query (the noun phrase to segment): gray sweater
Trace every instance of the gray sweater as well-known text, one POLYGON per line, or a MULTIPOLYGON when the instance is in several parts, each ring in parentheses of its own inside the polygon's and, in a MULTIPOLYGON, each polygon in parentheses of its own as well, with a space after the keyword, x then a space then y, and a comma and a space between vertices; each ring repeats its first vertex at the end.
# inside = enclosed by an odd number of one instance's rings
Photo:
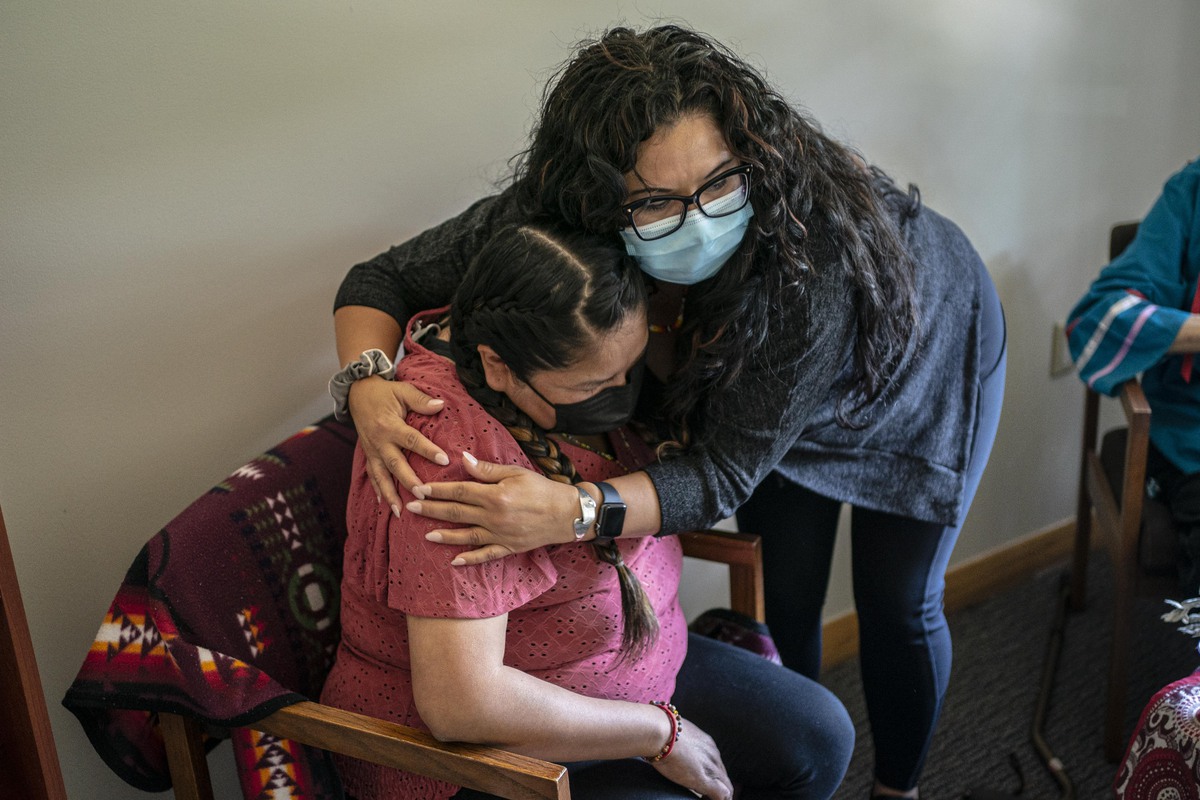
MULTIPOLYGON (((867 424, 858 430, 839 427, 834 416, 841 383, 849 377, 855 327, 852 291, 840 268, 812 270, 810 318, 803 318, 793 303, 775 311, 769 339, 734 383, 709 402, 707 439, 681 456, 646 468, 659 496, 665 533, 705 527, 731 515, 773 469, 805 487, 843 502, 941 524, 956 524, 961 516, 965 475, 975 430, 979 391, 981 291, 994 291, 979 257, 957 225, 925 207, 914 217, 896 207, 896 218, 917 265, 918 313, 923 321, 892 383, 859 420, 867 424)), ((352 269, 340 287, 335 306, 364 305, 390 313, 402 327, 415 312, 448 304, 472 257, 493 230, 515 218, 515 208, 506 193, 479 201, 458 216, 352 269)))

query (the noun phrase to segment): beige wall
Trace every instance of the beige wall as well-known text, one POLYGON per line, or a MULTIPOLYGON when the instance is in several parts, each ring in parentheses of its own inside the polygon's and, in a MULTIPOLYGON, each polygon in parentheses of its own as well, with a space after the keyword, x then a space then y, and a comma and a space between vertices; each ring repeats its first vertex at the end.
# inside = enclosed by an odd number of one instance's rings
MULTIPOLYGON (((100 763, 75 722, 58 706, 122 574, 143 541, 187 502, 249 457, 327 410, 324 383, 335 366, 329 309, 347 267, 455 212, 489 188, 523 140, 541 84, 579 36, 616 21, 677 14, 737 46, 838 136, 851 142, 963 226, 993 271, 1011 323, 1008 404, 991 466, 956 555, 961 559, 1071 516, 1079 392, 1075 378, 1048 378, 1050 332, 1103 260, 1108 224, 1142 215, 1167 175, 1197 153, 1200 7, 1192 0, 1099 0, 764 2, 438 2, 215 0, 203 3, 6 1, 0 7, 0 490, 69 789, 74 798, 136 797, 100 763)), ((844 564, 829 603, 830 612, 849 607, 844 564)), ((235 791, 227 769, 217 776, 224 797, 235 791)))

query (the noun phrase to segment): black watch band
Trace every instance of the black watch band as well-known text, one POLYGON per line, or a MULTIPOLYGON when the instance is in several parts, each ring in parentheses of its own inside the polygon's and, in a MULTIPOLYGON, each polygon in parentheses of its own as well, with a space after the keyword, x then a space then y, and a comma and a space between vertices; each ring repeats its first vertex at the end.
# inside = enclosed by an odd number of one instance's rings
POLYGON ((626 505, 617 490, 606 482, 593 482, 601 492, 602 499, 597 511, 596 522, 596 541, 603 543, 610 542, 620 536, 623 529, 626 511, 626 505))

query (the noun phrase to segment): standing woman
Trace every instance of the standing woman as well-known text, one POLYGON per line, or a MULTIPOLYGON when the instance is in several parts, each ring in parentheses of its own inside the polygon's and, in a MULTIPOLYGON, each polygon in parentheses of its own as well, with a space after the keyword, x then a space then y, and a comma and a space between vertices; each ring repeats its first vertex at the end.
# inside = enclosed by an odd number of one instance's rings
POLYGON ((572 523, 580 514, 578 493, 527 471, 480 462, 473 475, 487 484, 419 484, 407 464, 404 449, 440 462, 446 455, 403 422, 407 410, 436 414, 439 406, 413 387, 374 374, 388 365, 363 351, 397 352, 402 321, 415 310, 446 303, 483 238, 509 220, 540 214, 592 232, 618 234, 651 282, 650 342, 639 418, 674 441, 659 462, 610 482, 612 492, 581 483, 601 507, 594 535, 633 537, 705 527, 737 511, 740 527, 764 536, 768 620, 787 665, 813 678, 819 673, 821 617, 840 504, 851 504, 852 558, 863 679, 876 755, 874 795, 913 797, 947 686, 952 651, 942 605, 945 568, 993 444, 1003 393, 1005 350, 1003 314, 994 287, 977 254, 957 226, 927 208, 785 101, 756 71, 717 41, 675 25, 639 32, 619 27, 582 46, 548 86, 538 124, 506 191, 352 270, 339 291, 335 316, 340 361, 354 363, 331 386, 356 421, 377 495, 399 512, 395 480, 415 490, 409 511, 469 526, 428 534, 433 541, 479 545, 465 560, 474 563, 573 539, 572 523))
MULTIPOLYGON (((817 683, 744 649, 689 633, 677 597, 683 555, 676 537, 645 537, 554 546, 475 566, 454 567, 445 547, 427 541, 423 534, 440 523, 407 511, 396 517, 374 499, 361 448, 356 449, 350 490, 340 613, 342 639, 320 698, 326 704, 428 730, 441 740, 483 743, 566 764, 576 800, 688 800, 701 794, 713 800, 826 800, 836 791, 852 754, 853 726, 841 703, 817 683)), ((455 456, 449 465, 414 464, 427 481, 464 480, 473 457, 514 465, 572 486, 579 478, 603 482, 651 460, 653 449, 625 424, 633 412, 647 332, 644 280, 617 241, 550 224, 536 223, 503 227, 478 253, 449 307, 415 315, 398 375, 444 400, 444 413, 410 420, 455 456)), ((479 792, 356 759, 336 758, 346 793, 358 800, 482 800, 479 792)))

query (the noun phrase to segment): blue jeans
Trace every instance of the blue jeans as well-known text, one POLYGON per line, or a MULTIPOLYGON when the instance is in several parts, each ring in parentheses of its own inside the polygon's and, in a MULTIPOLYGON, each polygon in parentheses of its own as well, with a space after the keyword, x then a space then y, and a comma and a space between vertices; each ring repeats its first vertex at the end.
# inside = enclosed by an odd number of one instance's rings
MULTIPOLYGON (((854 727, 840 700, 814 681, 742 649, 692 634, 672 699, 687 723, 698 727, 713 737, 732 781, 740 788, 740 800, 830 798, 841 782, 853 750, 854 727)), ((573 800, 694 800, 695 795, 661 776, 650 764, 634 759, 567 763, 573 800)), ((483 800, 493 797, 464 788, 455 795, 456 800, 483 800)))
MULTIPOLYGON (((951 639, 942 607, 947 563, 991 451, 999 421, 1005 379, 1006 351, 1003 311, 993 289, 985 295, 981 316, 981 367, 978 424, 967 473, 962 516, 955 525, 940 525, 857 507, 851 509, 852 578, 860 631, 860 658, 863 687, 876 755, 875 778, 890 787, 907 791, 917 784, 941 708, 951 669, 951 639)), ((739 528, 763 536, 767 621, 786 666, 815 679, 820 672, 822 614, 841 503, 794 484, 776 473, 766 479, 737 513, 739 528), (789 520, 801 521, 790 528, 779 523, 789 520)))

